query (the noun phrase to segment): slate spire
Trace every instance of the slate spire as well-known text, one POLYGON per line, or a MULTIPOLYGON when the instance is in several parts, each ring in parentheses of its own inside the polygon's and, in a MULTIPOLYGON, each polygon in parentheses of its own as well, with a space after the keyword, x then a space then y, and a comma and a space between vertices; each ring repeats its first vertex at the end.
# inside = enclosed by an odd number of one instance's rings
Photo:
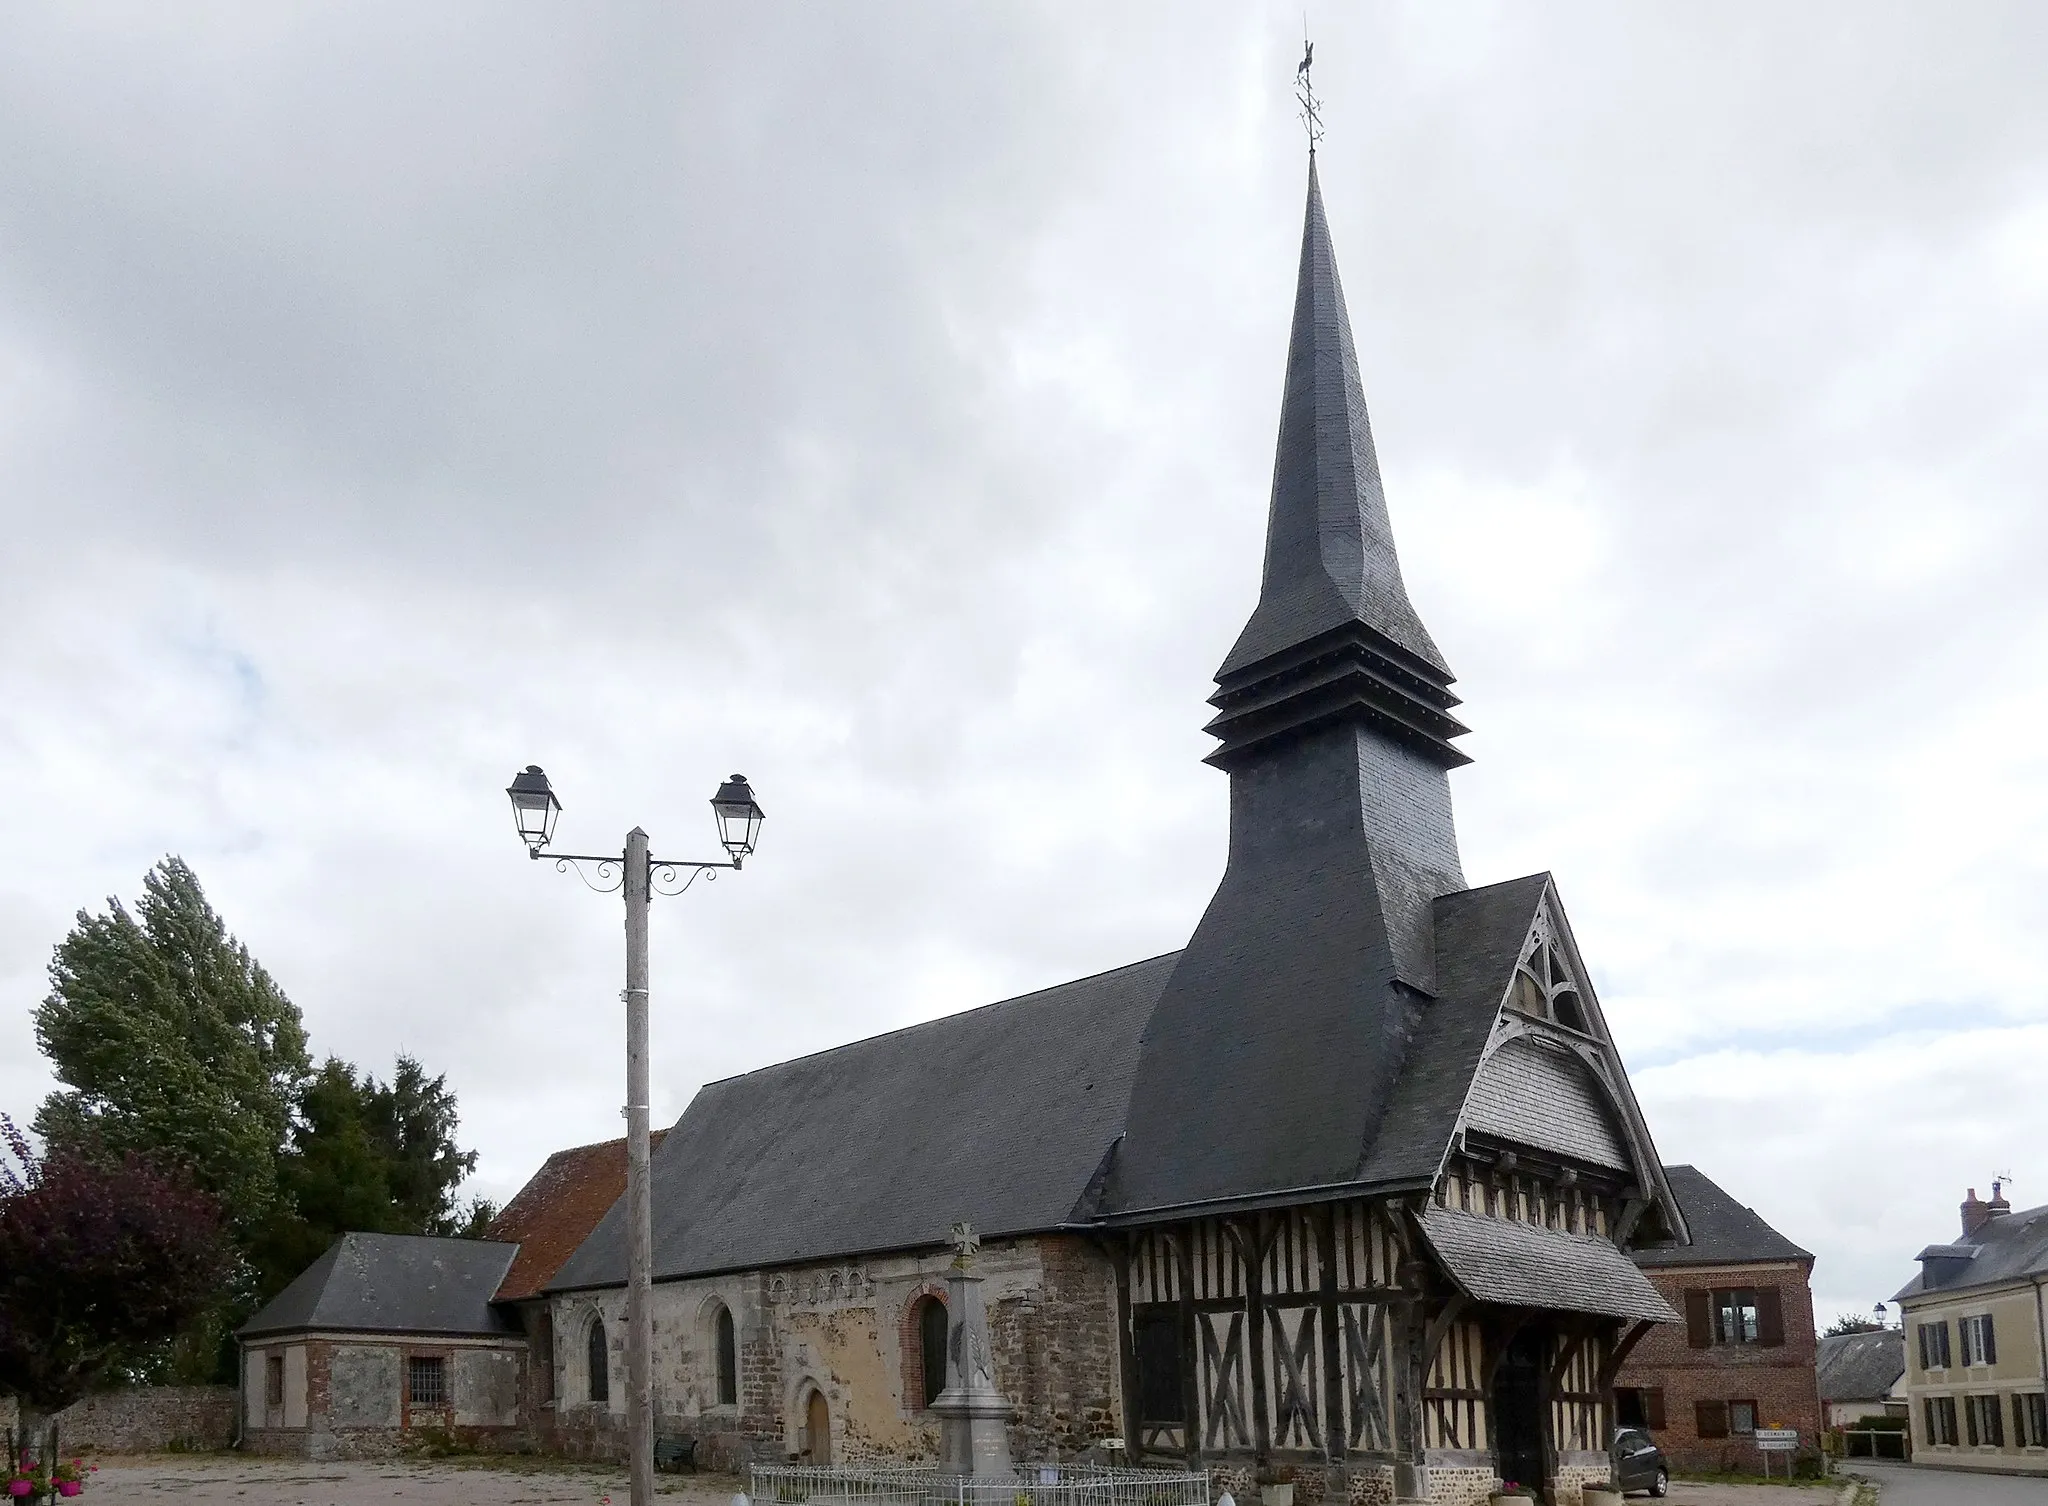
POLYGON ((1226 1204, 1354 1184, 1360 1176, 1418 1023, 1437 987, 1433 901, 1465 888, 1452 818, 1447 770, 1468 760, 1450 741, 1465 730, 1450 714, 1452 676, 1408 598, 1396 558, 1348 319, 1312 157, 1259 603, 1216 677, 1213 763, 1230 773, 1230 857, 1222 882, 1154 1008, 1141 1046, 1123 1138, 1103 1190, 1108 1213, 1226 1204))
POLYGON ((1392 535, 1353 339, 1312 152, 1304 225, 1275 460, 1260 602, 1218 672, 1217 717, 1209 729, 1226 743, 1211 760, 1227 767, 1235 750, 1342 700, 1370 708, 1394 731, 1449 767, 1470 761, 1448 741, 1466 730, 1450 716, 1452 675, 1407 596, 1392 535), (1312 675, 1312 701, 1281 717, 1272 696, 1248 697, 1242 693, 1292 669, 1334 653, 1355 661, 1364 676, 1312 675))

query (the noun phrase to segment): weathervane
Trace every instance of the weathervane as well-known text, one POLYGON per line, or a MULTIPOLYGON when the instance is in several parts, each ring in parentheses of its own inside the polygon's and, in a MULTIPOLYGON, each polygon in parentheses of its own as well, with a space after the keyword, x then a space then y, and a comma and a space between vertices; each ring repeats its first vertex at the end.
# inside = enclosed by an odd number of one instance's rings
POLYGON ((1321 102, 1312 90, 1311 73, 1313 58, 1313 43, 1308 39, 1305 24, 1304 54, 1297 68, 1296 91, 1301 113, 1300 117, 1308 136, 1311 156, 1325 133, 1320 112, 1321 102))

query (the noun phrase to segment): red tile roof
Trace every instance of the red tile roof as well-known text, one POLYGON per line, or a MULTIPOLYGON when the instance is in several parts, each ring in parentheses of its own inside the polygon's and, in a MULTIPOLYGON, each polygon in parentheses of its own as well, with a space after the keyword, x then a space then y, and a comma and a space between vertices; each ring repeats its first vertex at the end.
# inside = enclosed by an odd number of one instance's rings
MULTIPOLYGON (((555 1152, 491 1223, 486 1238, 518 1244, 520 1248, 495 1295, 496 1302, 518 1300, 538 1295, 626 1188, 626 1141, 621 1138, 555 1152)), ((667 1131, 652 1131, 651 1143, 657 1148, 667 1131)))

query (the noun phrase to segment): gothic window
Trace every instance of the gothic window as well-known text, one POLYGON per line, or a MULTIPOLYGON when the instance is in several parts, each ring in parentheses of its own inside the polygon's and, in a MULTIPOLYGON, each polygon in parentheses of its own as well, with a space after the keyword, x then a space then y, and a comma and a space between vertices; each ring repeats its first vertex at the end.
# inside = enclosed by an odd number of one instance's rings
POLYGON ((718 1310, 715 1328, 717 1386, 717 1404, 723 1406, 737 1406, 738 1375, 735 1326, 730 1310, 721 1305, 718 1310))
POLYGON ((1539 910, 1516 972, 1509 999, 1511 1007, 1531 1017, 1551 1021, 1584 1035, 1592 1031, 1578 981, 1567 965, 1547 908, 1539 910))
POLYGON ((944 1303, 935 1296, 927 1295, 917 1304, 917 1319, 920 1349, 922 1394, 921 1405, 929 1409, 946 1386, 947 1364, 948 1313, 944 1303))
POLYGON ((605 1327, 601 1317, 593 1317, 588 1331, 586 1357, 589 1401, 609 1404, 609 1356, 605 1327))

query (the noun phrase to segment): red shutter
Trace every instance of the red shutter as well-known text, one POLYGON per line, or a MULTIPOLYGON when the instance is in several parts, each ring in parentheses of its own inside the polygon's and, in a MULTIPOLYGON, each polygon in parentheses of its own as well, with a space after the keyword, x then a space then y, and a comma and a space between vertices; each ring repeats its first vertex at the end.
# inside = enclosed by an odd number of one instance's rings
POLYGON ((1701 1400, 1696 1403, 1697 1436, 1704 1440, 1728 1437, 1726 1407, 1725 1402, 1701 1400))
POLYGON ((1652 1431, 1664 1429, 1667 1424, 1664 1389, 1660 1387, 1651 1387, 1643 1391, 1646 1426, 1652 1431))
POLYGON ((1711 1294, 1708 1290, 1688 1289, 1685 1294, 1688 1343, 1691 1348, 1702 1349, 1709 1347, 1711 1342, 1710 1314, 1711 1294))
POLYGON ((1766 1347, 1776 1347, 1784 1345, 1784 1328, 1780 1288, 1774 1286, 1757 1289, 1759 1344, 1766 1347))

